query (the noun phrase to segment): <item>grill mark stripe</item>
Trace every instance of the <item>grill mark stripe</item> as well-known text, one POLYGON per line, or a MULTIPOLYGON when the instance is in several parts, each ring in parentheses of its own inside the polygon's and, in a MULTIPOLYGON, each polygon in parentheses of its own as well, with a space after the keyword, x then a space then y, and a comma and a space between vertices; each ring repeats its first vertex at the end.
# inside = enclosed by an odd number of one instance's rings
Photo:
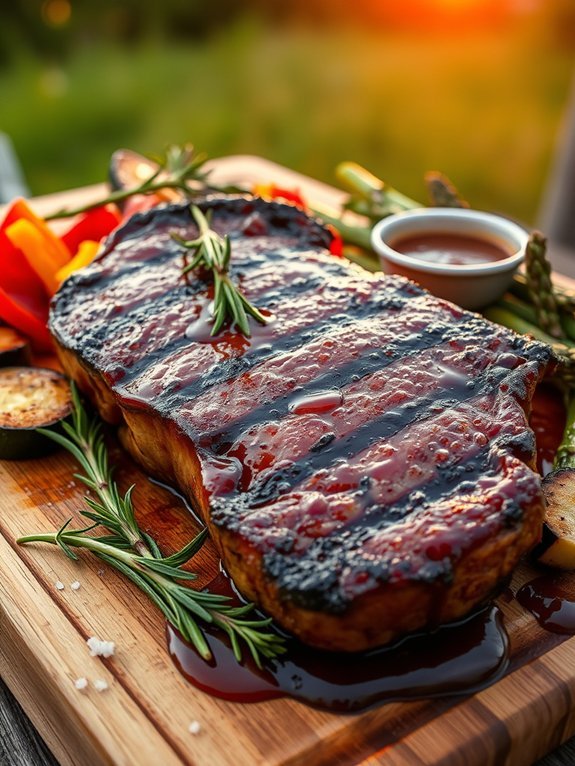
MULTIPOLYGON (((414 488, 388 506, 380 503, 369 505, 368 489, 357 488, 356 495, 361 500, 365 498, 365 512, 331 533, 319 538, 322 551, 332 538, 336 545, 341 546, 341 535, 345 530, 348 541, 346 548, 353 548, 355 544, 348 538, 356 537, 358 541, 400 521, 413 512, 421 513, 424 509, 465 494, 464 490, 467 483, 475 487, 479 479, 494 474, 491 462, 494 446, 494 442, 489 442, 485 445, 478 447, 477 453, 473 456, 451 465, 447 464, 437 466, 438 472, 434 478, 414 488)), ((251 509, 261 506, 253 504, 242 495, 219 496, 213 500, 213 512, 212 521, 223 524, 230 530, 239 530, 242 526, 242 514, 237 512, 238 505, 251 509)))
MULTIPOLYGON (((116 268, 110 268, 96 275, 90 272, 79 273, 75 279, 76 289, 81 287, 88 297, 92 291, 95 295, 107 288, 114 287, 125 278, 130 277, 135 272, 140 272, 142 267, 142 261, 129 261, 116 268)), ((232 277, 239 278, 244 274, 256 271, 263 264, 268 265, 276 262, 289 264, 293 259, 288 259, 289 251, 278 250, 266 252, 265 257, 255 257, 230 263, 230 272, 232 277)), ((168 265, 182 257, 182 249, 175 250, 167 243, 165 249, 159 250, 158 254, 145 259, 145 265, 154 267, 168 265)), ((350 275, 344 266, 336 262, 318 264, 318 269, 321 265, 322 273, 334 278, 342 278, 350 275)), ((194 293, 205 289, 211 283, 198 278, 197 282, 198 288, 194 289, 194 293)), ((282 296, 290 293, 283 290, 290 290, 290 285, 283 283, 282 288, 282 296)), ((320 255, 322 251, 313 251, 320 255)), ((196 288, 193 282, 192 287, 196 288)))
MULTIPOLYGON (((142 318, 142 314, 155 309, 159 317, 160 312, 169 310, 187 297, 199 296, 207 288, 207 283, 198 281, 189 286, 179 286, 162 294, 148 299, 144 298, 133 303, 127 312, 100 323, 92 323, 83 334, 82 341, 88 354, 91 347, 100 350, 103 343, 116 342, 122 334, 134 323, 144 321, 147 317, 142 318)), ((156 349, 138 361, 135 366, 145 367, 150 360, 156 361, 156 357, 161 358, 164 353, 167 355, 173 351, 181 349, 190 344, 190 340, 183 333, 177 339, 163 347, 156 349)), ((303 291, 302 287, 293 286, 289 297, 295 297, 303 291)), ((264 299, 275 298, 277 292, 271 292, 263 295, 264 299)), ((130 374, 125 376, 126 381, 137 376, 130 369, 130 374)))
MULTIPOLYGON (((163 293, 147 298, 145 294, 132 302, 128 311, 110 319, 92 323, 83 331, 82 342, 89 345, 97 339, 109 341, 111 334, 121 335, 123 325, 129 325, 134 321, 134 317, 165 302, 170 306, 172 295, 174 304, 186 297, 195 297, 208 290, 210 283, 199 278, 188 285, 175 285, 166 289, 163 293)), ((305 284, 284 282, 281 291, 281 300, 295 298, 302 293, 317 289, 323 284, 329 284, 328 276, 337 279, 347 276, 340 264, 321 264, 322 272, 315 277, 309 279, 305 284)), ((133 267, 112 271, 109 276, 101 277, 93 284, 93 292, 97 293, 120 282, 123 277, 141 269, 141 264, 135 262, 133 267)), ((237 277, 243 273, 257 270, 263 261, 257 259, 232 265, 231 274, 237 277)), ((278 288, 274 287, 269 292, 251 294, 253 300, 269 303, 279 298, 278 288)), ((88 274, 80 274, 76 282, 66 288, 76 290, 82 287, 86 294, 86 300, 90 300, 90 290, 82 283, 93 278, 88 274)), ((266 260, 285 262, 285 253, 270 253, 266 260)), ((174 260, 176 255, 168 253, 164 253, 156 259, 157 263, 174 260)), ((182 334, 181 345, 185 346, 189 341, 182 334)))
MULTIPOLYGON (((476 455, 451 467, 438 467, 438 474, 430 481, 412 490, 394 502, 392 506, 378 505, 367 506, 366 511, 343 527, 315 540, 304 552, 301 557, 286 555, 279 558, 275 552, 263 553, 263 568, 285 594, 289 594, 304 606, 315 608, 309 602, 319 598, 320 608, 336 614, 347 606, 347 598, 338 587, 336 590, 301 593, 293 583, 302 581, 302 567, 312 568, 319 565, 332 548, 336 548, 344 566, 357 566, 356 554, 361 558, 360 565, 363 570, 369 570, 378 581, 385 582, 390 570, 379 564, 370 571, 369 561, 361 557, 362 548, 374 535, 414 514, 419 515, 435 505, 452 501, 456 498, 465 496, 465 485, 475 486, 481 478, 496 474, 497 469, 493 467, 493 442, 478 448, 476 455)), ((443 562, 429 561, 428 565, 412 572, 410 576, 411 581, 434 582, 451 572, 449 563, 446 568, 443 562)), ((297 537, 296 530, 285 530, 285 537, 280 543, 285 553, 289 552, 297 537)), ((234 522, 229 523, 231 514, 222 521, 230 529, 234 528, 234 522)), ((240 532, 241 521, 235 524, 235 531, 240 532)), ((519 507, 519 501, 514 498, 513 507, 519 507)), ((367 491, 364 502, 369 503, 367 491)))
MULTIPOLYGON (((286 416, 293 401, 301 397, 328 389, 342 388, 352 383, 385 369, 401 359, 409 359, 423 351, 446 344, 455 339, 462 340, 467 339, 467 333, 462 333, 460 328, 446 325, 444 334, 439 336, 425 330, 415 341, 412 335, 394 346, 392 355, 387 356, 370 349, 365 350, 359 357, 339 367, 328 371, 301 388, 296 389, 289 394, 248 412, 240 419, 222 429, 202 434, 200 445, 204 447, 208 446, 217 454, 222 454, 222 450, 228 448, 246 431, 253 427, 263 425, 271 416, 275 421, 286 416)), ((473 328, 469 333, 469 340, 476 341, 488 333, 473 328)))
POLYGON ((378 504, 365 507, 366 512, 351 522, 348 529, 366 527, 374 529, 380 529, 384 526, 390 525, 403 518, 413 511, 419 513, 433 505, 440 504, 458 496, 463 496, 467 493, 461 489, 461 485, 468 483, 476 488, 477 483, 480 478, 487 478, 495 474, 491 462, 495 442, 489 442, 479 448, 474 455, 467 457, 460 461, 437 465, 437 473, 435 477, 421 485, 416 487, 394 502, 392 507, 378 504), (374 527, 374 516, 379 516, 383 524, 375 522, 378 527, 374 527), (389 514, 390 509, 394 514, 389 514), (417 502, 414 501, 414 494, 417 502))
POLYGON ((490 370, 470 385, 457 385, 444 390, 442 399, 438 399, 435 391, 416 402, 410 402, 397 409, 383 413, 381 417, 365 424, 342 439, 330 442, 325 448, 307 455, 287 468, 277 471, 254 486, 246 493, 250 496, 248 507, 255 508, 274 501, 282 494, 286 493, 321 469, 327 467, 339 458, 351 459, 371 446, 377 441, 395 436, 409 426, 428 419, 442 410, 451 409, 464 402, 481 395, 487 383, 492 387, 509 374, 508 369, 500 368, 499 375, 490 370), (445 396, 451 394, 451 399, 445 396))
MULTIPOLYGON (((104 260, 121 245, 132 240, 136 243, 145 237, 156 238, 158 229, 165 227, 171 231, 179 227, 188 229, 188 239, 197 236, 197 228, 188 203, 175 203, 160 209, 153 209, 136 214, 108 237, 105 248, 98 257, 97 262, 104 260)), ((327 252, 334 237, 320 220, 305 217, 308 227, 302 236, 297 219, 305 214, 295 210, 293 206, 278 202, 265 202, 264 207, 275 211, 276 221, 272 223, 272 231, 248 238, 254 242, 283 235, 293 242, 293 250, 314 250, 321 254, 327 252)), ((252 213, 257 213, 262 204, 261 200, 252 200, 239 196, 234 200, 227 199, 224 205, 219 198, 205 199, 197 204, 201 209, 215 214, 216 222, 226 223, 232 221, 245 222, 246 216, 252 213), (250 211, 246 211, 246 206, 251 207, 250 211)), ((108 276, 111 280, 141 268, 143 255, 139 252, 136 258, 124 260, 112 258, 108 276)), ((168 257, 181 254, 181 247, 169 238, 157 255, 151 255, 143 260, 146 265, 158 263, 168 257)), ((274 250, 265 253, 265 258, 248 257, 242 265, 231 264, 232 269, 266 260, 282 260, 286 255, 274 250)), ((245 239, 244 228, 235 228, 228 232, 232 240, 236 238, 245 239)), ((344 264, 335 260, 333 265, 343 277, 348 273, 344 264)), ((78 284, 85 286, 91 284, 91 277, 87 274, 84 281, 80 275, 78 284)))
MULTIPOLYGON (((316 341, 328 330, 352 324, 358 320, 369 318, 383 303, 390 314, 394 310, 399 312, 408 300, 419 297, 419 292, 413 295, 394 288, 390 296, 390 289, 379 290, 366 302, 358 305, 352 298, 347 309, 303 327, 292 334, 274 338, 270 342, 258 347, 254 345, 241 355, 225 360, 219 360, 206 372, 176 392, 167 392, 155 395, 155 405, 160 412, 171 410, 187 400, 204 392, 213 386, 224 383, 252 369, 256 364, 278 357, 299 347, 304 344, 316 341)), ((118 392, 122 392, 139 377, 155 364, 167 358, 190 342, 185 339, 179 340, 142 358, 131 367, 128 373, 115 388, 118 392)), ((131 392, 127 391, 127 395, 132 396, 131 392)))

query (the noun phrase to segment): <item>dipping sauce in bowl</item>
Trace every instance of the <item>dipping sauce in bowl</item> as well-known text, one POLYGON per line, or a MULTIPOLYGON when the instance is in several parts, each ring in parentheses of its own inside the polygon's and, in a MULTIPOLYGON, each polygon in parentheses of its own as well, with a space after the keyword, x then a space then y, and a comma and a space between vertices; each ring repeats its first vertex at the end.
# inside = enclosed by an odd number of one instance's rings
POLYGON ((523 260, 528 234, 522 227, 503 217, 475 210, 440 208, 423 208, 390 216, 377 223, 372 232, 372 244, 379 256, 384 272, 401 274, 417 282, 434 294, 468 309, 480 309, 498 299, 505 291, 511 282, 513 274, 523 260))
POLYGON ((502 260, 513 254, 496 243, 475 237, 450 233, 428 232, 428 233, 409 235, 398 238, 390 243, 394 250, 422 261, 441 264, 464 265, 474 265, 502 260))

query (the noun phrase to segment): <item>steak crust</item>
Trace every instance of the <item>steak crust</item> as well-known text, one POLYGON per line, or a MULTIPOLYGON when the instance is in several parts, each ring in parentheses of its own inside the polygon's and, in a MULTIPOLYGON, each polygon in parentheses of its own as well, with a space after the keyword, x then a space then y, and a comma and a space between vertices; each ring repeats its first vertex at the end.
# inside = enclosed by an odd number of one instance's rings
POLYGON ((544 509, 540 478, 534 470, 535 442, 526 420, 535 386, 554 362, 551 349, 438 299, 404 278, 370 274, 328 253, 332 237, 327 229, 292 206, 241 197, 207 198, 199 207, 213 212, 212 227, 232 238, 232 277, 270 320, 265 327, 254 324, 250 340, 228 329, 214 339, 209 335, 210 279, 200 273, 189 285, 182 277, 182 253, 172 234, 194 239, 197 232, 188 206, 171 206, 136 215, 112 235, 95 263, 66 281, 52 303, 50 325, 65 369, 109 422, 119 425, 123 445, 151 473, 176 485, 188 496, 206 523, 226 567, 241 592, 304 642, 326 649, 356 651, 390 642, 409 632, 457 620, 485 602, 539 537, 544 509))

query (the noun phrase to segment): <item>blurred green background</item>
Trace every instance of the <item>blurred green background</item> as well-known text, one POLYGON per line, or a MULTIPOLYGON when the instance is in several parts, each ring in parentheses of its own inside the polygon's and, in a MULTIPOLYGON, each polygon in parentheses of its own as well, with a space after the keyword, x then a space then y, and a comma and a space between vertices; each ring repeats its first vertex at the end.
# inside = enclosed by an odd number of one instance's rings
POLYGON ((0 31, 0 129, 11 136, 33 195, 105 180, 110 153, 120 146, 157 154, 169 143, 190 141, 213 157, 236 153, 258 154, 330 183, 335 165, 343 159, 354 159, 410 196, 424 200, 423 172, 433 169, 445 171, 474 206, 504 212, 531 224, 535 221, 566 104, 573 72, 575 44, 575 3, 571 0, 297 0, 287 3, 270 1, 130 0, 18 0, 3 7, 0 31))

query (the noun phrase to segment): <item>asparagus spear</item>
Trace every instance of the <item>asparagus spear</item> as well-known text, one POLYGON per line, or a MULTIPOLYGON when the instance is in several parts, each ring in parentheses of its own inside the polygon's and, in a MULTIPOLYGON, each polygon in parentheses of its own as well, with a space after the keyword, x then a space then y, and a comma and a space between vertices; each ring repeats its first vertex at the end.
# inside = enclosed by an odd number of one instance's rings
MULTIPOLYGON (((553 286, 556 300, 560 309, 565 312, 575 312, 575 292, 555 283, 553 286)), ((526 301, 530 301, 528 285, 526 276, 521 273, 515 273, 510 290, 516 297, 526 301)))
POLYGON ((565 469, 575 469, 575 396, 572 396, 568 404, 566 424, 561 444, 559 446, 556 453, 553 465, 554 470, 565 469))
POLYGON ((527 287, 528 293, 537 315, 537 324, 549 335, 558 339, 564 338, 565 334, 561 326, 559 314, 559 308, 551 278, 551 267, 546 255, 546 239, 540 232, 533 232, 530 236, 526 249, 525 260, 527 287))
POLYGON ((446 175, 436 171, 431 171, 425 174, 425 180, 429 195, 432 205, 439 207, 458 208, 470 208, 469 204, 462 198, 454 185, 446 175))
POLYGON ((406 196, 375 176, 357 163, 347 161, 341 163, 336 167, 335 174, 342 186, 350 192, 352 196, 346 207, 362 214, 374 221, 396 212, 423 207, 420 203, 406 196))

